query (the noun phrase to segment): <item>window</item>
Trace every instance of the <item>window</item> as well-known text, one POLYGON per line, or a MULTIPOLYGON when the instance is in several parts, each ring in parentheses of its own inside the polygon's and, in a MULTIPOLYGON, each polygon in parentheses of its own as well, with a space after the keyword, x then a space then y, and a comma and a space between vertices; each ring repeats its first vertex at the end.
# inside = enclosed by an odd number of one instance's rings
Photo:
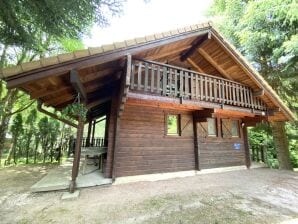
POLYGON ((239 137, 239 124, 238 120, 232 120, 231 123, 231 131, 232 137, 239 137))
POLYGON ((224 138, 228 138, 232 137, 231 128, 231 124, 230 119, 222 119, 222 123, 221 121, 222 127, 222 137, 224 138))
POLYGON ((207 119, 208 127, 208 136, 217 136, 216 127, 216 119, 214 118, 209 118, 207 119))
POLYGON ((203 122, 198 122, 197 127, 198 136, 201 137, 205 138, 206 137, 217 137, 217 130, 216 119, 214 118, 207 118, 207 120, 203 122))
POLYGON ((180 116, 178 115, 167 115, 167 135, 180 135, 180 116))
POLYGON ((226 119, 222 119, 222 136, 223 138, 240 137, 239 128, 239 121, 237 120, 226 119))

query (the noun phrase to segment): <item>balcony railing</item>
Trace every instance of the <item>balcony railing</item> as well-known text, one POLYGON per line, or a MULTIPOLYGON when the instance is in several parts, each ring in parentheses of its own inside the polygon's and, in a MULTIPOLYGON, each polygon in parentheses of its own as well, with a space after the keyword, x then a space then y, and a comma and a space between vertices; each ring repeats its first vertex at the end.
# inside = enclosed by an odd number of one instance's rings
POLYGON ((152 61, 138 60, 134 59, 132 62, 130 84, 130 88, 132 91, 143 92, 150 94, 171 97, 176 97, 194 100, 237 106, 260 110, 265 110, 266 108, 264 103, 258 98, 253 96, 253 90, 247 86, 236 82, 218 77, 200 73, 182 68, 152 61))
MULTIPOLYGON (((108 146, 108 142, 106 138, 92 138, 88 139, 87 137, 83 137, 81 140, 81 147, 90 147, 95 149, 93 150, 98 150, 98 149, 107 147, 108 146)), ((69 156, 74 153, 75 149, 76 142, 76 138, 70 138, 69 141, 69 145, 68 156, 69 156)))

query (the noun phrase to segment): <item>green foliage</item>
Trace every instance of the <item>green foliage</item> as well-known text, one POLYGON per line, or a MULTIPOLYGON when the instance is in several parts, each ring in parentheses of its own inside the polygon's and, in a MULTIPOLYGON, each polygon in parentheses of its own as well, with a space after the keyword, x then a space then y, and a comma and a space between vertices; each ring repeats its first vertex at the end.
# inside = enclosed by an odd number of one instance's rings
MULTIPOLYGON (((69 0, 65 1, 55 0, 41 0, 37 1, 27 0, 2 0, 0 3, 0 69, 4 67, 13 66, 21 63, 35 60, 56 54, 82 49, 83 45, 81 39, 82 35, 87 33, 92 25, 96 23, 101 26, 106 25, 110 16, 115 15, 120 13, 124 0, 69 0)), ((40 114, 33 111, 36 106, 32 100, 25 94, 15 89, 6 89, 4 80, 0 80, 0 166, 3 152, 6 154, 7 150, 4 145, 8 130, 16 131, 15 126, 9 127, 11 117, 18 113, 22 112, 25 123, 24 126, 24 132, 15 140, 19 148, 11 150, 9 153, 18 151, 21 157, 26 152, 26 162, 29 162, 28 158, 33 155, 35 163, 41 153, 38 146, 42 143, 45 154, 50 150, 51 160, 53 148, 57 146, 58 141, 54 142, 54 139, 61 134, 59 127, 55 121, 40 118, 40 114), (31 112, 26 111, 29 107, 31 112)), ((80 110, 79 112, 80 116, 84 116, 86 111, 80 110)), ((61 140, 60 144, 65 146, 65 141, 61 140)), ((48 155, 44 155, 45 160, 48 155)))
POLYGON ((178 134, 178 128, 177 130, 178 124, 177 125, 178 120, 177 115, 168 115, 167 118, 167 123, 168 121, 167 128, 168 128, 167 133, 170 134, 178 134))
POLYGON ((274 144, 272 135, 271 130, 268 124, 259 124, 258 126, 253 128, 249 129, 249 141, 250 147, 251 149, 256 151, 262 149, 266 151, 265 155, 267 164, 272 168, 278 168, 278 163, 277 156, 274 144))
MULTIPOLYGON (((298 107, 298 39, 297 35, 298 19, 298 2, 291 0, 261 0, 257 1, 249 0, 215 0, 209 12, 222 33, 252 62, 254 66, 277 92, 280 97, 284 100, 292 111, 297 115, 298 107)), ((268 159, 271 166, 276 167, 276 156, 269 128, 259 127, 250 131, 250 142, 255 147, 259 147, 265 142, 268 148, 268 159)), ((291 157, 293 165, 297 167, 297 157, 298 123, 296 121, 286 125, 289 142, 291 157)))
POLYGON ((79 39, 82 35, 84 33, 88 31, 94 22, 102 26, 107 24, 110 15, 120 13, 122 5, 122 0, 69 0, 65 1, 57 0, 40 0, 36 1, 28 0, 2 0, 0 3, 0 42, 6 45, 10 45, 23 46, 27 48, 33 48, 37 41, 32 37, 39 33, 47 34, 56 39, 62 38, 79 39))
POLYGON ((84 46, 81 40, 73 39, 61 39, 60 42, 63 50, 67 52, 72 52, 78 50, 84 49, 84 46))
POLYGON ((13 122, 10 129, 11 132, 14 137, 15 137, 19 136, 17 135, 23 132, 23 121, 22 116, 21 114, 17 114, 13 120, 13 122))
POLYGON ((84 105, 78 102, 70 104, 63 109, 62 114, 65 116, 72 118, 76 118, 80 117, 84 122, 86 119, 86 118, 88 110, 84 105))

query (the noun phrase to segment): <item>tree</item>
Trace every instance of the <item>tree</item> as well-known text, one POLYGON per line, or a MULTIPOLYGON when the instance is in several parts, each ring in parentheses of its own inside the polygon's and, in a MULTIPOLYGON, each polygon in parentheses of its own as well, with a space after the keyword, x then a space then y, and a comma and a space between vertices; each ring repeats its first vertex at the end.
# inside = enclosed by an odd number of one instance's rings
MULTIPOLYGON (((298 38, 297 34, 298 20, 298 5, 297 1, 289 0, 262 0, 258 1, 246 0, 215 0, 210 12, 211 15, 216 16, 216 23, 224 34, 242 53, 246 55, 256 68, 277 92, 293 111, 298 112, 298 81, 297 77, 298 61, 298 38)), ((290 169, 291 167, 288 157, 289 152, 287 142, 285 138, 285 122, 279 123, 272 123, 273 133, 275 143, 277 151, 280 168, 290 169)), ((298 124, 294 121, 289 127, 297 130, 298 124)), ((296 140, 298 136, 296 131, 296 140)))
POLYGON ((86 33, 94 22, 102 26, 107 24, 110 15, 118 14, 121 11, 123 0, 69 0, 65 1, 57 0, 40 0, 36 1, 28 0, 2 0, 0 3, 0 43, 11 46, 14 45, 37 50, 36 48, 38 40, 34 38, 37 33, 43 33, 49 35, 54 38, 59 38, 79 39, 85 33, 86 33))
POLYGON ((18 147, 18 139, 19 135, 23 132, 23 121, 22 116, 21 114, 17 114, 13 120, 13 124, 11 125, 11 129, 10 129, 12 137, 12 144, 7 160, 7 164, 10 164, 11 158, 13 157, 15 165, 17 163, 16 159, 16 155, 18 147))
POLYGON ((32 109, 29 114, 27 118, 25 123, 26 125, 24 132, 25 143, 26 159, 26 164, 30 163, 29 162, 29 159, 30 145, 32 141, 34 135, 35 127, 35 122, 37 117, 37 113, 35 109, 32 109))
POLYGON ((47 138, 49 138, 50 156, 50 161, 53 162, 54 152, 55 149, 58 145, 59 144, 58 137, 60 133, 59 132, 60 124, 57 120, 51 119, 49 119, 48 133, 49 137, 47 138))
POLYGON ((40 140, 43 151, 43 163, 45 163, 49 147, 49 130, 48 132, 49 125, 49 121, 47 117, 45 116, 39 121, 38 125, 40 136, 40 140))
MULTIPOLYGON (((37 1, 27 0, 22 1, 18 0, 2 0, 0 3, 0 69, 12 65, 17 65, 21 63, 30 61, 54 54, 75 50, 73 46, 78 49, 83 47, 79 40, 89 29, 95 23, 102 26, 107 25, 110 15, 120 14, 123 2, 122 0, 70 0, 66 1, 54 0, 41 0, 37 1)), ((6 90, 4 81, 0 80, 0 166, 6 136, 10 120, 13 115, 30 107, 34 102, 29 99, 25 94, 15 89, 6 90)))

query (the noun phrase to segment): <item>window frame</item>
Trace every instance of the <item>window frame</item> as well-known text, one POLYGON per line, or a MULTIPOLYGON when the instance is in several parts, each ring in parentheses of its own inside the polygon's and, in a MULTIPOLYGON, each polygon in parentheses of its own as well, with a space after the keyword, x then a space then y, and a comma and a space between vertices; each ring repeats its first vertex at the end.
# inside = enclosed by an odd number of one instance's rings
POLYGON ((221 137, 225 139, 233 139, 237 138, 240 139, 241 137, 240 120, 235 118, 230 118, 222 117, 221 120, 220 124, 221 126, 221 137), (237 129, 238 135, 236 136, 234 136, 232 132, 232 128, 233 122, 236 122, 237 124, 237 129), (229 122, 229 130, 228 130, 226 126, 224 125, 223 124, 225 120, 228 120, 229 122), (224 128, 228 131, 229 131, 229 135, 229 136, 224 135, 224 128))
POLYGON ((165 132, 164 132, 166 137, 180 137, 181 135, 181 114, 168 112, 169 113, 165 113, 165 132), (168 117, 170 116, 176 116, 177 118, 177 133, 173 134, 172 133, 168 133, 168 117))
POLYGON ((231 134, 232 138, 241 138, 240 131, 240 121, 237 119, 230 119, 231 121, 231 134), (234 121, 237 125, 236 129, 237 127, 237 134, 239 135, 235 136, 233 134, 233 130, 232 132, 233 128, 233 123, 234 121))
POLYGON ((218 137, 217 119, 215 118, 209 117, 211 118, 207 118, 207 137, 214 138, 218 137), (214 123, 215 133, 214 135, 209 133, 209 120, 213 120, 214 123))

